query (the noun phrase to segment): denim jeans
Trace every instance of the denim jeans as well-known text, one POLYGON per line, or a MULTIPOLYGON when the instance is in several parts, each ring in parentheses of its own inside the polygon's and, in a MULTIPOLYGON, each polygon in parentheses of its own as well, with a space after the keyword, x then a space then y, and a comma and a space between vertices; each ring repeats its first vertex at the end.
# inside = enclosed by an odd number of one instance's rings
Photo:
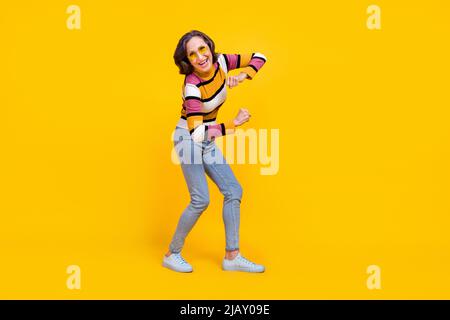
POLYGON ((197 221, 200 216, 208 206, 210 201, 206 175, 216 184, 224 197, 222 214, 225 228, 226 242, 226 250, 239 250, 239 242, 240 205, 242 196, 242 189, 240 185, 226 161, 221 151, 216 145, 214 141, 193 142, 188 130, 180 127, 176 127, 174 137, 174 146, 181 164, 182 171, 190 194, 190 202, 181 215, 169 248, 172 253, 179 253, 182 249, 186 237, 197 221))

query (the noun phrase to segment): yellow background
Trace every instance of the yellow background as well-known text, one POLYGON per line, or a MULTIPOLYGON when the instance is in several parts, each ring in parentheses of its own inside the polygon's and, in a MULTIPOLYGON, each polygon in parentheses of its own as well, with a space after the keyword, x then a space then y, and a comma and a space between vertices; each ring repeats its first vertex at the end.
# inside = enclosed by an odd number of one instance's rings
POLYGON ((449 5, 447 1, 264 1, 232 3, 177 1, 54 1, 3 1, 0 7, 0 139, 1 143, 0 244, 0 298, 86 299, 99 298, 142 299, 333 299, 450 298, 449 201, 450 182, 449 81, 449 5), (174 274, 160 265, 181 212, 190 200, 180 167, 171 163, 171 133, 178 119, 181 105, 180 88, 182 80, 171 57, 180 36, 193 28, 204 31, 216 41, 217 51, 231 53, 260 51, 269 61, 255 78, 230 91, 219 120, 230 119, 243 105, 249 109, 253 118, 244 128, 280 129, 280 169, 276 176, 260 176, 260 165, 232 165, 234 171, 244 190, 241 211, 241 247, 244 255, 266 265, 266 274, 224 273, 219 266, 224 253, 224 233, 221 215, 222 197, 215 185, 210 182, 211 204, 188 238, 183 256, 194 265, 194 274, 174 274), (367 30, 367 8, 371 3, 381 6, 382 30, 367 30), (81 7, 81 30, 68 30, 66 8, 73 3, 81 7), (382 290, 368 290, 366 268, 373 264, 380 266, 382 290), (81 266, 81 290, 68 290, 66 284, 68 265, 81 266))

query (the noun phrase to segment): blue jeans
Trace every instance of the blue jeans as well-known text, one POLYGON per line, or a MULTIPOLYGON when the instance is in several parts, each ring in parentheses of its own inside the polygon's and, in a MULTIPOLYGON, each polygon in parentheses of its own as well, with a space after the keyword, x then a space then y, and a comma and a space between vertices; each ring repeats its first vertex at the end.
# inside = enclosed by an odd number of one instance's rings
POLYGON ((197 221, 200 216, 208 206, 210 201, 206 175, 216 184, 224 197, 222 214, 225 227, 226 243, 226 250, 230 251, 239 249, 239 238, 240 206, 242 195, 242 188, 225 159, 221 151, 216 145, 214 141, 194 142, 191 137, 187 129, 176 127, 174 137, 174 146, 181 164, 182 171, 188 187, 190 195, 190 202, 183 212, 180 218, 169 248, 172 253, 179 253, 182 249, 186 237, 197 221))

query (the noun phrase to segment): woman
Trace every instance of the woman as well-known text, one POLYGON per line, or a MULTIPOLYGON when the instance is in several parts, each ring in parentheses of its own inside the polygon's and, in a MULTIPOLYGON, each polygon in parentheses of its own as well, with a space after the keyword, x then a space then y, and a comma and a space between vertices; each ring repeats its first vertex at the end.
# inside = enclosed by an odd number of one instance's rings
POLYGON ((264 272, 264 266, 256 264, 243 257, 239 252, 239 237, 240 203, 242 195, 242 189, 229 166, 214 141, 216 137, 233 133, 236 127, 240 126, 250 120, 250 115, 247 109, 240 109, 237 115, 233 120, 220 123, 215 122, 219 110, 226 98, 226 84, 230 89, 247 79, 252 79, 266 61, 265 56, 259 53, 249 54, 216 54, 214 42, 204 33, 194 30, 184 35, 179 41, 174 54, 174 60, 179 69, 180 73, 185 75, 182 94, 183 102, 180 118, 175 128, 174 145, 180 159, 182 169, 190 194, 191 201, 182 214, 167 252, 163 259, 163 266, 178 272, 192 272, 193 268, 180 254, 186 237, 202 213, 207 207, 209 203, 209 194, 206 178, 206 174, 213 180, 224 196, 223 209, 223 218, 225 226, 226 240, 226 252, 222 264, 223 271, 264 272), (228 70, 243 68, 238 76, 227 77, 228 70))

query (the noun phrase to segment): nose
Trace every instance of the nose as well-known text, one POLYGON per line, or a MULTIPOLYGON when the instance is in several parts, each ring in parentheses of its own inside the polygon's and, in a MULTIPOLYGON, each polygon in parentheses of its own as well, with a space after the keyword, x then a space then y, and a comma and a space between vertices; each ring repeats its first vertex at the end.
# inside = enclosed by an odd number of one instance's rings
POLYGON ((204 54, 203 54, 198 51, 195 53, 197 60, 201 60, 203 58, 204 54))
POLYGON ((204 55, 203 54, 197 51, 196 53, 196 57, 199 61, 204 55))

